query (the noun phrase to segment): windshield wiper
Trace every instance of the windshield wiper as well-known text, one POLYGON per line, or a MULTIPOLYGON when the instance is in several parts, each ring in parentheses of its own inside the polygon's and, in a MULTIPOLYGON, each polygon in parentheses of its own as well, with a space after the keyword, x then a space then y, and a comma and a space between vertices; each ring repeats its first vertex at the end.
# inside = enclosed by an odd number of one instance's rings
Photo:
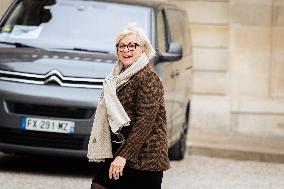
POLYGON ((1 44, 13 45, 18 48, 26 47, 29 48, 33 48, 42 49, 39 47, 33 46, 31 45, 18 42, 14 42, 0 41, 1 44))
MULTIPOLYGON (((79 48, 76 47, 72 48, 55 48, 53 49, 64 50, 80 51, 83 52, 91 52, 103 54, 110 54, 110 52, 101 50, 96 50, 84 48, 79 48)), ((43 49, 43 48, 27 44, 18 42, 12 42, 4 41, 0 41, 1 44, 13 45, 18 48, 22 48, 25 47, 30 48, 43 49)))
POLYGON ((97 50, 90 49, 84 48, 79 48, 76 47, 72 48, 58 48, 56 49, 65 50, 71 50, 76 51, 89 52, 100 53, 105 54, 109 54, 110 52, 109 51, 97 50))

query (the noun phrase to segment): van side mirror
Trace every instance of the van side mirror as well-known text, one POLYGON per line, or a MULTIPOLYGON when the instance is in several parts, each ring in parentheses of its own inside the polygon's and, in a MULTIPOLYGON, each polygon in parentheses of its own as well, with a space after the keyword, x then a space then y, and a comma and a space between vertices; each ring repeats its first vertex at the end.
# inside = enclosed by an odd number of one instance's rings
POLYGON ((159 54, 159 62, 174 61, 180 60, 182 57, 182 47, 180 43, 175 42, 171 42, 169 45, 169 48, 167 52, 159 54))

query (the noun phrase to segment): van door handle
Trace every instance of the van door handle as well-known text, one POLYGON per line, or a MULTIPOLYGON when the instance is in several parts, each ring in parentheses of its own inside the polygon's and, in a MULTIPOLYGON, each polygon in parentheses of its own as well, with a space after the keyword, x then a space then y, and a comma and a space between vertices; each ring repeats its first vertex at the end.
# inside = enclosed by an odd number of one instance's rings
POLYGON ((172 79, 173 78, 174 78, 176 74, 175 70, 174 72, 173 70, 170 75, 172 79))
POLYGON ((178 70, 176 70, 175 75, 176 76, 178 76, 180 74, 178 70))
POLYGON ((172 71, 170 75, 172 78, 173 78, 179 75, 180 74, 178 70, 174 70, 176 71, 172 71))

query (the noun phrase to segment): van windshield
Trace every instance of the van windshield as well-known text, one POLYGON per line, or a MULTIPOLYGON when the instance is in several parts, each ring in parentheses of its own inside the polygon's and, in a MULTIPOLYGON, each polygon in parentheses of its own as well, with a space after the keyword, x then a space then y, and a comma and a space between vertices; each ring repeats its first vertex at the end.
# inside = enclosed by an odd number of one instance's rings
POLYGON ((115 39, 117 35, 128 22, 135 22, 146 31, 146 33, 150 39, 150 18, 151 12, 150 8, 137 6, 101 2, 74 0, 46 0, 42 1, 34 0, 20 0, 8 15, 2 21, 0 28, 0 41, 15 43, 29 44, 30 46, 34 46, 50 48, 74 49, 83 49, 94 50, 113 53, 115 50, 115 39))

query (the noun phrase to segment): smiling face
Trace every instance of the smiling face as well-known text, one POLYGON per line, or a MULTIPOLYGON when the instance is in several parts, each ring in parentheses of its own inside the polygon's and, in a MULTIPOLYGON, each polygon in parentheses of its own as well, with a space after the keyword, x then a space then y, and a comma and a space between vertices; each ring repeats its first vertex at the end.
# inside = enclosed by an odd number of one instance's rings
POLYGON ((139 57, 144 50, 144 48, 141 43, 138 39, 136 34, 131 34, 127 35, 119 41, 118 45, 117 46, 117 51, 118 57, 121 63, 123 64, 124 68, 125 69, 132 65, 139 57))

